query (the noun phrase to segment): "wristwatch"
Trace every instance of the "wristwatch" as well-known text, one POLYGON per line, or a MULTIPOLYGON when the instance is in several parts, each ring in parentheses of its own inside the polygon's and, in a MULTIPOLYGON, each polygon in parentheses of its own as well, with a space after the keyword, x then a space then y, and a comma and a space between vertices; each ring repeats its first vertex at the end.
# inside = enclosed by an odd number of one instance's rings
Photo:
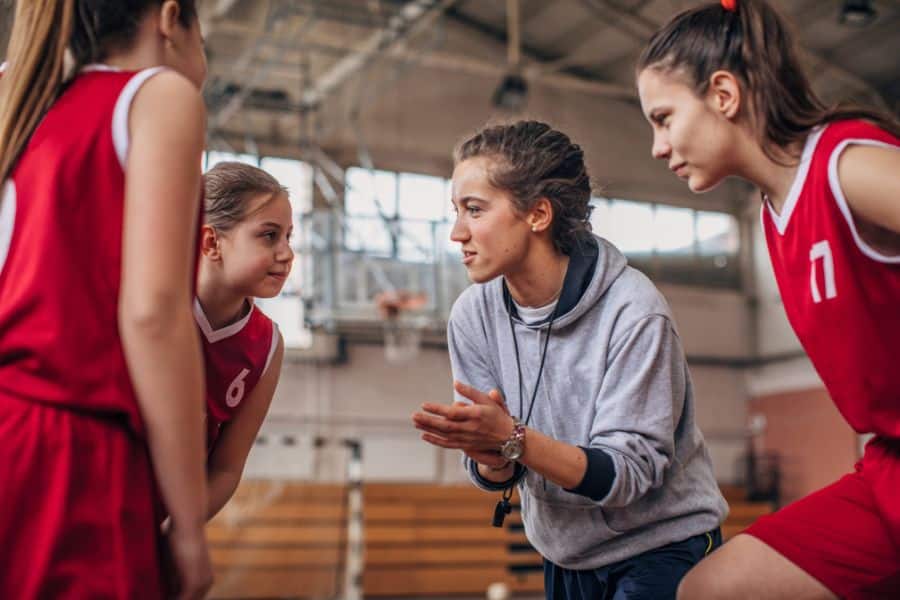
POLYGON ((508 460, 512 461, 516 461, 523 455, 525 447, 525 426, 517 418, 513 417, 513 430, 508 440, 503 443, 500 449, 501 455, 508 460))

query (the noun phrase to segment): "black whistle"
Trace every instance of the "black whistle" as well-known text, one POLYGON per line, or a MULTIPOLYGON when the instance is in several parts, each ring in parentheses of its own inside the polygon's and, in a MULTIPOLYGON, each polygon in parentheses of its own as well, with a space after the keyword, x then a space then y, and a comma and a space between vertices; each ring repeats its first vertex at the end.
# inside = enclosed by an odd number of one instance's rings
POLYGON ((505 519, 506 515, 510 513, 512 508, 507 498, 504 498, 498 502, 495 508, 492 523, 493 527, 502 527, 505 519))

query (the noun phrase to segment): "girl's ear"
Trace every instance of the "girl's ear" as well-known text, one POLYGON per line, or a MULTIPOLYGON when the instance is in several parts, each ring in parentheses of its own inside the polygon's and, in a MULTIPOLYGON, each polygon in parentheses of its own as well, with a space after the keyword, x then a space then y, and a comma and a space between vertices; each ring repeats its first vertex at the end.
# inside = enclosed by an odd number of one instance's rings
POLYGON ((540 197, 527 215, 526 220, 533 232, 540 232, 548 229, 552 225, 553 217, 553 207, 550 201, 544 197, 540 197))
POLYGON ((161 3, 158 14, 158 31, 169 47, 173 44, 173 38, 176 32, 176 28, 180 27, 181 8, 178 2, 171 0, 166 0, 161 3))
POLYGON ((740 112, 742 99, 739 81, 733 73, 725 70, 718 70, 711 75, 707 95, 707 99, 715 110, 729 120, 734 120, 740 112))
POLYGON ((214 261, 221 260, 221 251, 219 245, 219 237, 214 227, 204 224, 201 229, 200 236, 200 250, 203 256, 208 259, 214 261))

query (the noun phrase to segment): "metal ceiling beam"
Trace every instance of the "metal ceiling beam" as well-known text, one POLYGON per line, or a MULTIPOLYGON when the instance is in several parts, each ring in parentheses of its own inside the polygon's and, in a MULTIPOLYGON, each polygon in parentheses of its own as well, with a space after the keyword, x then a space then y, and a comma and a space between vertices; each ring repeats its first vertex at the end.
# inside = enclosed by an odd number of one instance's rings
POLYGON ((354 52, 336 62, 330 69, 320 76, 304 94, 302 104, 307 107, 314 107, 346 81, 382 54, 396 48, 398 44, 422 29, 455 4, 459 0, 411 0, 395 15, 391 17, 387 27, 374 33, 354 52))
POLYGON ((598 24, 596 21, 589 19, 580 20, 572 27, 565 30, 562 35, 558 36, 559 42, 554 41, 554 44, 560 51, 563 55, 561 61, 565 61, 569 64, 577 64, 578 58, 585 48, 600 37, 607 34, 609 28, 598 24))
MULTIPOLYGON (((625 33, 642 44, 646 42, 653 33, 659 28, 659 24, 641 15, 634 9, 627 9, 614 2, 603 0, 582 0, 583 4, 603 19, 611 21, 625 33)), ((647 3, 641 3, 641 7, 647 3)))
POLYGON ((647 40, 646 29, 650 22, 637 14, 649 1, 644 0, 629 8, 621 7, 622 13, 615 13, 607 8, 600 5, 595 0, 582 0, 582 4, 604 20, 600 24, 590 20, 580 23, 561 37, 569 41, 568 47, 560 58, 546 63, 540 67, 539 72, 546 73, 561 70, 582 64, 585 59, 579 55, 590 43, 606 33, 610 25, 615 25, 618 31, 634 39, 642 44, 647 40))
MULTIPOLYGON (((546 75, 542 75, 531 82, 535 85, 551 87, 557 89, 563 89, 623 100, 633 100, 637 97, 634 87, 576 76, 563 73, 551 73, 546 75)), ((405 56, 406 60, 415 58, 421 66, 430 68, 454 70, 498 79, 507 74, 507 69, 505 64, 474 59, 455 54, 436 52, 432 52, 425 56, 419 57, 405 56)), ((526 74, 534 67, 533 61, 525 61, 526 74)))
MULTIPOLYGON (((536 84, 547 84, 568 89, 577 90, 622 100, 635 101, 637 91, 631 86, 599 79, 583 68, 566 66, 560 69, 544 69, 545 65, 552 63, 562 57, 547 54, 527 44, 522 44, 521 49, 523 69, 526 76, 530 78, 530 82, 536 84)), ((453 21, 495 43, 505 45, 507 41, 506 31, 476 20, 457 10, 449 10, 446 15, 453 21)), ((459 57, 458 64, 475 69, 480 69, 485 74, 505 74, 506 66, 480 61, 473 61, 464 57, 459 57)), ((450 64, 456 61, 449 59, 441 62, 450 64)), ((423 64, 428 62, 426 57, 423 64)))
POLYGON ((833 47, 821 53, 822 57, 831 59, 837 55, 852 54, 877 45, 883 41, 897 36, 900 31, 900 13, 890 18, 883 18, 863 29, 848 39, 833 47))
MULTIPOLYGON (((262 23, 257 26, 248 46, 233 65, 238 68, 249 66, 269 34, 277 16, 272 0, 257 3, 261 11, 262 23)), ((238 112, 251 93, 254 83, 265 75, 265 69, 256 69, 240 91, 234 96, 230 98, 226 104, 209 116, 209 130, 214 131, 218 129, 234 115, 238 112)), ((211 88, 208 93, 215 94, 220 91, 211 88)), ((229 0, 220 0, 221 3, 229 0)))
MULTIPOLYGON (((386 58, 396 61, 411 62, 422 68, 457 72, 499 80, 508 73, 504 63, 486 61, 440 51, 431 51, 426 54, 419 54, 411 50, 395 49, 387 54, 386 58)), ((564 73, 549 73, 534 80, 533 85, 584 93, 591 95, 630 101, 636 98, 634 87, 572 76, 564 73)), ((271 77, 286 81, 302 80, 299 72, 290 66, 272 67, 268 73, 271 77)), ((251 98, 244 104, 248 108, 270 108, 279 112, 285 111, 292 112, 301 111, 308 107, 301 104, 288 104, 280 105, 276 108, 271 104, 258 104, 251 98)), ((257 69, 251 65, 244 68, 230 68, 229 74, 238 75, 251 74, 257 69)))
MULTIPOLYGON (((812 63, 810 72, 815 73, 822 69, 829 71, 834 76, 849 85, 861 91, 865 91, 883 108, 888 107, 885 99, 873 84, 847 70, 815 52, 806 48, 801 48, 801 54, 812 63)), ((635 27, 644 34, 645 41, 662 26, 652 20, 627 10, 613 0, 585 0, 589 4, 612 12, 630 27, 635 27)))
POLYGON ((554 8, 554 3, 541 0, 523 1, 520 11, 523 29, 535 20, 545 15, 554 8))
MULTIPOLYGON (((411 62, 422 68, 459 72, 498 80, 508 73, 505 63, 469 57, 462 54, 438 50, 430 50, 426 53, 398 44, 383 53, 386 58, 394 61, 411 62)), ((587 94, 624 100, 633 100, 637 94, 632 86, 606 82, 562 72, 551 72, 534 79, 534 85, 580 92, 587 94)), ((320 34, 317 38, 317 43, 326 45, 331 52, 359 53, 362 47, 343 37, 320 34)), ((302 75, 293 65, 282 63, 270 64, 268 74, 277 80, 292 81, 302 80, 302 75)), ((232 59, 226 58, 227 75, 249 76, 258 70, 254 64, 239 65, 232 59)), ((256 31, 249 27, 234 23, 223 24, 222 31, 239 35, 256 31)), ((536 61, 526 56, 525 65, 528 71, 535 69, 536 61)), ((302 105, 285 105, 284 110, 302 110, 302 105)), ((217 72, 218 62, 211 67, 217 72)), ((501 42, 490 35, 492 41, 501 42)))

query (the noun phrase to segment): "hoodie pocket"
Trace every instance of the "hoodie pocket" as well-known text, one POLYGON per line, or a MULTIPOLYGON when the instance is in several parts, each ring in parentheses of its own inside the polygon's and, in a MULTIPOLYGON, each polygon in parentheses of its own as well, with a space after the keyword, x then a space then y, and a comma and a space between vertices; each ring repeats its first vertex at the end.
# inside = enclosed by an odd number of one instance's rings
POLYGON ((596 502, 588 497, 566 491, 560 486, 532 471, 528 471, 525 483, 531 496, 546 510, 557 512, 568 511, 573 515, 581 515, 584 519, 589 517, 595 528, 600 532, 608 530, 612 537, 621 533, 609 524, 605 510, 596 502))
POLYGON ((623 534, 648 524, 647 514, 637 513, 634 509, 624 508, 608 508, 604 509, 604 515, 610 528, 618 533, 623 534))
POLYGON ((566 563, 577 563, 596 553, 598 545, 617 537, 621 534, 608 524, 603 508, 589 498, 567 492, 559 486, 530 471, 525 482, 528 499, 524 504, 525 518, 528 523, 529 537, 537 549, 544 555, 566 563))
POLYGON ((625 533, 648 525, 655 522, 669 519, 681 515, 680 508, 676 499, 667 494, 667 489, 654 489, 638 500, 624 507, 604 507, 605 516, 611 528, 621 533, 625 533))

